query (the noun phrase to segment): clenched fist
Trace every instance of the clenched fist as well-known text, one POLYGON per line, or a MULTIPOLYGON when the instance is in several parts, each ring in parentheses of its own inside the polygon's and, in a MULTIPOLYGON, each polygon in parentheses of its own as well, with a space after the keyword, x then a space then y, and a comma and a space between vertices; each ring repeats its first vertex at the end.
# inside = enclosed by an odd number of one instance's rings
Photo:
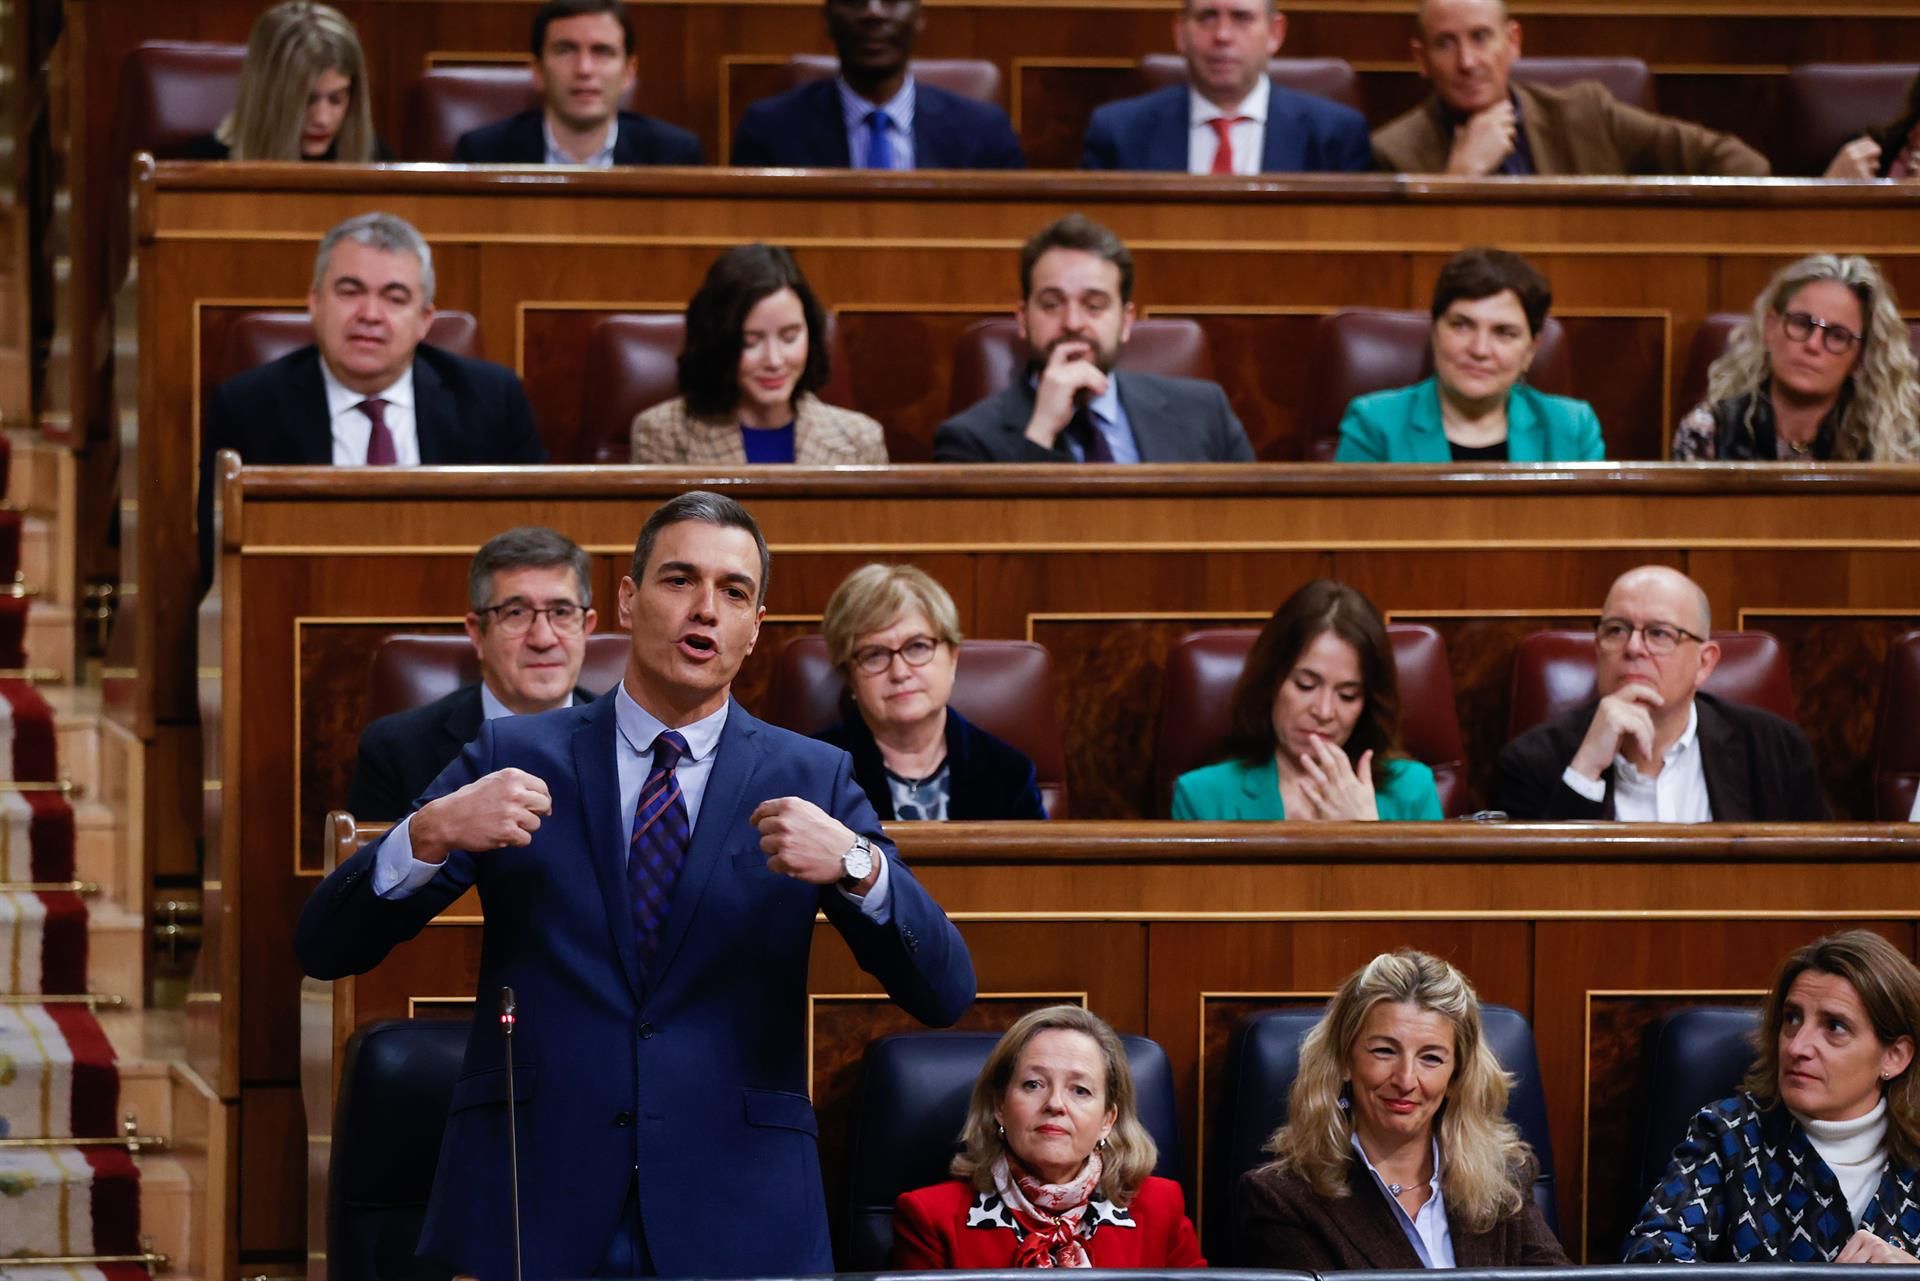
POLYGON ((480 852, 512 846, 527 846, 553 804, 545 781, 517 768, 506 768, 487 775, 425 805, 411 817, 409 827, 414 857, 422 862, 441 863, 452 849, 480 852))
MULTIPOLYGON (((749 820, 760 833, 760 847, 767 856, 767 867, 771 871, 817 885, 835 884, 844 877, 843 857, 855 843, 855 833, 808 800, 791 796, 765 800, 753 812, 749 820)), ((874 878, 872 874, 851 892, 863 894, 874 878)))

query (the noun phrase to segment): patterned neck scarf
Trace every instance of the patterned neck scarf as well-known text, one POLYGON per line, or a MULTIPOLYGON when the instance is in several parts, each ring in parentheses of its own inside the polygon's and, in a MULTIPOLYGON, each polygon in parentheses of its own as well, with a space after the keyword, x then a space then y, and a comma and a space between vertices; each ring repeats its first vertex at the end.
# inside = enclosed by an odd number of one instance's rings
POLYGON ((1103 1170, 1099 1152, 1093 1152, 1079 1176, 1062 1184, 1044 1184, 1023 1168, 1013 1167, 1005 1157, 995 1160, 992 1170, 994 1182, 1010 1211, 1027 1232, 1015 1249, 1012 1265, 1019 1268, 1092 1267, 1084 1242, 1091 1234, 1091 1225, 1083 1235, 1081 1228, 1103 1170))

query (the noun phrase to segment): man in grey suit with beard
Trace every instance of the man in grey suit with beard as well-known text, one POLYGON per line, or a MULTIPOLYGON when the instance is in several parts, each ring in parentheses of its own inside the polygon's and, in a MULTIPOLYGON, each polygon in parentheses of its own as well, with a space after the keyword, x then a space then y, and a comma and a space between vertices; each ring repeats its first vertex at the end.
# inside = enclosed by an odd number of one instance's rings
POLYGON ((1075 212, 1039 231, 1023 248, 1020 261, 1021 304, 1015 309, 1019 332, 1037 361, 1027 375, 940 425, 934 443, 935 462, 1076 462, 1147 463, 1255 461, 1251 444, 1219 385, 1203 380, 1114 371, 1119 350, 1131 332, 1135 311, 1131 298, 1134 270, 1129 249, 1112 231, 1075 212))

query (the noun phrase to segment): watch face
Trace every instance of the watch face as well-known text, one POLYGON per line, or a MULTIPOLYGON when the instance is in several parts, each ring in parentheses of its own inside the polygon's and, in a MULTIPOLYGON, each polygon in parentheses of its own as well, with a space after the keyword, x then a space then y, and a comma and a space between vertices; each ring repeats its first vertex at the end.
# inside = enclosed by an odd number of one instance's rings
POLYGON ((848 878, 857 881, 864 880, 874 870, 874 856, 872 848, 868 842, 861 838, 843 857, 843 870, 848 878))

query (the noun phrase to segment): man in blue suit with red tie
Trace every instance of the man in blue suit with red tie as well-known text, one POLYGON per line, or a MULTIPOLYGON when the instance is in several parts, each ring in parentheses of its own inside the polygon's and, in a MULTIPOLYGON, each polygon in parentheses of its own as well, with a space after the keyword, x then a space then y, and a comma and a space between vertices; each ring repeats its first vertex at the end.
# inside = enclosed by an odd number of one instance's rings
POLYGON ((1173 27, 1175 44, 1188 63, 1189 83, 1105 105, 1095 111, 1083 141, 1083 169, 1145 170, 1245 176, 1285 172, 1361 172, 1374 167, 1365 119, 1350 107, 1278 86, 1265 72, 1284 39, 1287 21, 1271 0, 1187 0, 1173 27))
POLYGON ((730 698, 730 683, 758 636, 770 563, 765 542, 747 510, 727 497, 694 491, 662 505, 645 523, 618 597, 619 621, 633 637, 625 678, 612 695, 581 707, 490 722, 401 824, 330 873, 303 911, 295 943, 308 974, 327 979, 367 971, 472 885, 485 909, 479 999, 463 1070, 454 1092, 419 1254, 443 1266, 488 1279, 513 1275, 506 1107, 516 1108, 525 1277, 801 1275, 832 1270, 806 1063, 807 965, 816 912, 823 912, 898 1004, 926 1024, 952 1024, 974 998, 974 973, 961 936, 885 841, 844 752, 759 722, 730 698), (512 1100, 508 1096, 498 998, 504 984, 518 996, 512 1100))

